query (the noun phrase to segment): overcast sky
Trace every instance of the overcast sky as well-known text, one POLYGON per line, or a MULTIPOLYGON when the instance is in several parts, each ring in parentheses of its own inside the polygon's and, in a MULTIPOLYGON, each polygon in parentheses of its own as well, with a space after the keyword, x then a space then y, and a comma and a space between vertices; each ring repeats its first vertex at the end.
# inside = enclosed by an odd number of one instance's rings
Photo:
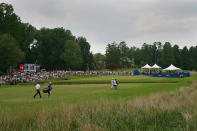
POLYGON ((134 46, 141 47, 143 43, 147 43, 151 44, 156 41, 164 42, 168 41, 172 43, 172 45, 177 44, 182 48, 184 46, 197 46, 197 0, 0 0, 0 1, 12 4, 15 10, 15 13, 20 17, 23 22, 28 22, 37 28, 46 27, 50 28, 63 27, 70 30, 76 36, 82 36, 86 37, 91 46, 91 50, 94 54, 100 52, 105 54, 105 49, 108 43, 125 41, 129 47, 134 46))

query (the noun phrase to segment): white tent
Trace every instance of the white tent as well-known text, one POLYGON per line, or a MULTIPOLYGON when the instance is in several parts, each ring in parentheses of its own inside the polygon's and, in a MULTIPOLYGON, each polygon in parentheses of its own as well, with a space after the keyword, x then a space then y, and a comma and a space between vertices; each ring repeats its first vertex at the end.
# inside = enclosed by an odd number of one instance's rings
POLYGON ((151 67, 151 66, 147 64, 144 66, 140 68, 146 69, 150 69, 151 67))
POLYGON ((150 68, 157 69, 162 68, 156 64, 155 64, 150 68))
POLYGON ((176 70, 180 70, 182 69, 178 68, 171 64, 168 68, 162 70, 174 71, 176 70))

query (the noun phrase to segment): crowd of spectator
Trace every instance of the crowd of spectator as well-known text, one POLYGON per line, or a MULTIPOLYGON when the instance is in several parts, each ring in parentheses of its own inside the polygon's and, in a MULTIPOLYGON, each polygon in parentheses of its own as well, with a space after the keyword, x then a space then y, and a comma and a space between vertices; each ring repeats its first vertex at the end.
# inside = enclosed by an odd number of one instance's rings
POLYGON ((148 70, 144 70, 144 71, 140 73, 145 74, 162 74, 162 71, 160 70, 152 70, 146 69, 148 70))
POLYGON ((43 72, 32 72, 14 71, 16 72, 11 72, 6 75, 4 75, 0 76, 0 80, 2 84, 6 84, 7 83, 12 84, 21 83, 30 82, 34 82, 40 80, 44 80, 58 78, 63 77, 65 75, 65 71, 59 71, 43 72))
POLYGON ((68 75, 133 75, 133 72, 132 71, 124 72, 110 71, 66 71, 65 74, 68 75))
POLYGON ((55 71, 45 72, 47 71, 41 72, 31 72, 17 71, 9 73, 6 75, 1 75, 0 78, 0 85, 5 84, 14 84, 18 83, 33 82, 40 80, 44 80, 51 79, 59 78, 63 77, 67 75, 78 75, 76 76, 85 75, 133 75, 133 73, 132 71, 128 72, 124 72, 110 71, 64 71, 60 70, 62 71, 55 71))

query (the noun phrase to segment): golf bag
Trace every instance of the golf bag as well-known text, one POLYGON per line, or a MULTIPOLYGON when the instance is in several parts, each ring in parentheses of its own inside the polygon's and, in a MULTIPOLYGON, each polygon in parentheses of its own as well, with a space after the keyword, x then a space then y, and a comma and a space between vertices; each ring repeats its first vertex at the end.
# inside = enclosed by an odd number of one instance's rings
POLYGON ((44 88, 43 91, 43 93, 47 93, 48 92, 48 88, 44 88))

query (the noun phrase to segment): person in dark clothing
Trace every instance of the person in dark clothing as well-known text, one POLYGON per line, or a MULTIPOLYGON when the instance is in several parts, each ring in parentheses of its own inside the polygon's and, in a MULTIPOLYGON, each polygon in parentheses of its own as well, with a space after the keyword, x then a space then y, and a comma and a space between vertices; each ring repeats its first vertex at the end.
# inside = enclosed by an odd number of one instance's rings
POLYGON ((115 84, 114 83, 114 88, 116 91, 119 83, 115 78, 114 80, 115 84))
POLYGON ((36 87, 36 94, 34 96, 34 100, 35 98, 39 93, 40 99, 42 97, 40 91, 40 84, 38 82, 35 87, 36 87))
POLYGON ((48 89, 47 94, 48 92, 48 97, 50 97, 51 92, 52 88, 52 84, 53 83, 49 82, 48 89))

